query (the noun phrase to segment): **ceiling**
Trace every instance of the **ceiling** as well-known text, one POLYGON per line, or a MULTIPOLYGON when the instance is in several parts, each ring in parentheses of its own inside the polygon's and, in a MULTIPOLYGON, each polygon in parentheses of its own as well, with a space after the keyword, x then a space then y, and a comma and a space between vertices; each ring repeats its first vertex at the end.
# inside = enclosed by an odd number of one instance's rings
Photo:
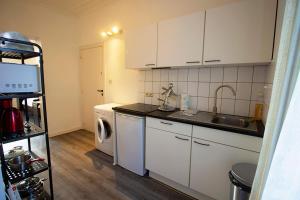
MULTIPOLYGON (((30 3, 37 4, 51 8, 64 13, 78 16, 84 14, 94 11, 100 12, 101 8, 102 8, 110 4, 114 3, 118 1, 123 1, 127 3, 134 3, 147 2, 147 1, 151 4, 157 4, 161 2, 159 1, 163 1, 172 2, 172 0, 26 0, 26 3, 30 3)), ((191 3, 189 2, 195 3, 195 1, 197 5, 204 5, 201 7, 205 8, 208 4, 209 6, 207 7, 213 7, 219 5, 220 5, 234 1, 239 1, 237 0, 188 0, 190 1, 182 0, 178 0, 179 2, 182 1, 186 1, 186 3, 191 3)))
POLYGON ((86 13, 95 8, 95 7, 100 8, 109 4, 116 1, 117 0, 27 0, 28 3, 40 4, 41 5, 46 6, 50 8, 53 8, 62 12, 69 14, 76 15, 80 15, 84 13, 86 13))

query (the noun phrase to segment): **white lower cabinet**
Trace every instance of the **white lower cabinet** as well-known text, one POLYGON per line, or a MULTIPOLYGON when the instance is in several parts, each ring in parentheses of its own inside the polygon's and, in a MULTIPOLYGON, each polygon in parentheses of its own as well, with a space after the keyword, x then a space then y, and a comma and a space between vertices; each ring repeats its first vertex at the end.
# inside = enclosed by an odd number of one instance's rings
POLYGON ((205 194, 218 200, 225 200, 229 199, 230 189, 230 182, 228 177, 228 173, 231 169, 232 165, 241 162, 245 162, 250 163, 257 164, 259 153, 254 152, 233 147, 203 140, 193 138, 192 141, 191 164, 190 188, 201 193, 205 194))
POLYGON ((156 129, 147 127, 146 130, 146 157, 145 164, 147 169, 158 174, 178 183, 188 187, 189 185, 190 158, 191 148, 191 137, 187 136, 156 129))

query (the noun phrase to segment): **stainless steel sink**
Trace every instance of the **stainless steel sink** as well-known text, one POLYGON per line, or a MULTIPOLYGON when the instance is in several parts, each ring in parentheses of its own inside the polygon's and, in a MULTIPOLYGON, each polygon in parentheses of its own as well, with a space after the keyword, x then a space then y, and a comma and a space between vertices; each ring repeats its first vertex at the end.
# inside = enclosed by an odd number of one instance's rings
POLYGON ((216 116, 210 121, 213 123, 217 124, 221 124, 230 126, 234 126, 243 128, 247 128, 249 125, 249 120, 241 117, 235 116, 216 116))

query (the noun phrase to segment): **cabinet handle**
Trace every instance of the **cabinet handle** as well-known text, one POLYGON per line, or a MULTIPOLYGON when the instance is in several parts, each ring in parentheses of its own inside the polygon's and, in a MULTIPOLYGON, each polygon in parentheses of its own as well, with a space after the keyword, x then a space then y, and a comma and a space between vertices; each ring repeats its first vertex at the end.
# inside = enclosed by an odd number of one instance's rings
POLYGON ((155 66, 155 64, 145 64, 145 66, 155 66))
POLYGON ((221 60, 207 60, 205 61, 206 63, 211 62, 221 62, 221 60))
POLYGON ((160 121, 160 123, 167 125, 174 125, 172 123, 160 121))
POLYGON ((200 61, 187 61, 186 64, 195 64, 200 63, 200 61))
POLYGON ((194 141, 194 143, 204 146, 210 146, 210 144, 201 143, 196 141, 194 141))
POLYGON ((180 138, 182 137, 175 136, 175 138, 186 141, 190 140, 186 138, 180 138))

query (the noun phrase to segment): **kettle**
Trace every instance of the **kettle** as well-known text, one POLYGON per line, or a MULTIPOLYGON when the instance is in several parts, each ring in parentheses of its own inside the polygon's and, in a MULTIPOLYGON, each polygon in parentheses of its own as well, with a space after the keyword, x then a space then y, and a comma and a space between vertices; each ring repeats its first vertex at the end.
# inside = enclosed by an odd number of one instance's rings
POLYGON ((20 134, 24 132, 23 118, 22 115, 21 111, 16 108, 12 107, 12 100, 3 100, 1 103, 2 111, 0 119, 0 130, 1 136, 6 136, 9 134, 20 134))

